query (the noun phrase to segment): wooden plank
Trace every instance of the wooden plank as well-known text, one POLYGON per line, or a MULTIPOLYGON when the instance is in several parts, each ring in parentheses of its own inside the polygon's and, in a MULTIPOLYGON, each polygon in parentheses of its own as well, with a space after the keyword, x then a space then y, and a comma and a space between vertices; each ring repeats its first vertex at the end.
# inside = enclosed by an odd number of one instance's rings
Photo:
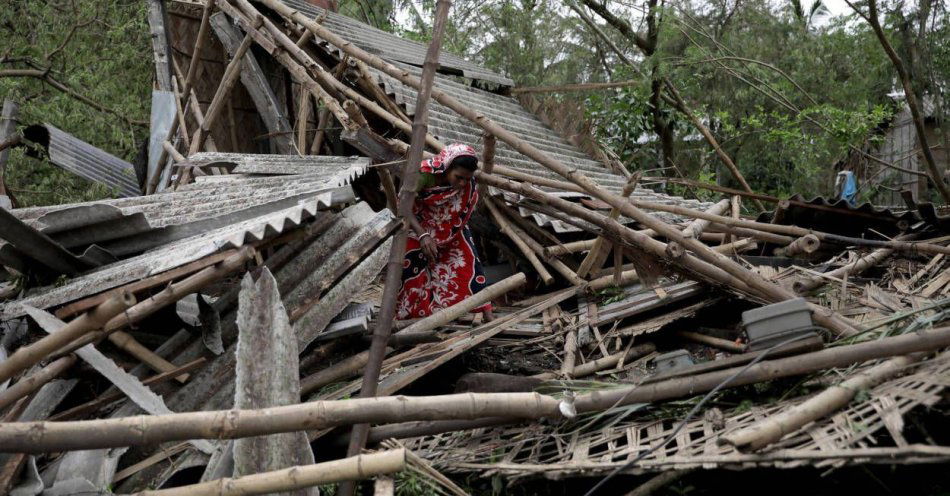
POLYGON ((164 2, 160 0, 148 0, 148 13, 147 17, 149 25, 154 58, 156 82, 158 89, 162 91, 172 91, 169 40, 166 27, 167 23, 167 17, 164 2))

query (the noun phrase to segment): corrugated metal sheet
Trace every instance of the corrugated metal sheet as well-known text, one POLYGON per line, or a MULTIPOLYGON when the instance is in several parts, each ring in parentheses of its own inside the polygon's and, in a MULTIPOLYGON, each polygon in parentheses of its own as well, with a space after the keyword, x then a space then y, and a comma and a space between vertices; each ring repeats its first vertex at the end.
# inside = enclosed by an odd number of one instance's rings
POLYGON ((311 219, 331 204, 333 190, 348 183, 367 168, 367 160, 356 157, 322 172, 299 175, 289 180, 286 176, 266 177, 249 176, 221 183, 192 183, 175 192, 142 197, 60 206, 25 209, 14 211, 22 219, 36 227, 50 230, 54 239, 94 232, 107 236, 109 232, 131 232, 132 236, 116 240, 100 240, 95 243, 108 249, 126 243, 160 241, 160 246, 143 254, 108 265, 69 281, 62 286, 45 290, 19 301, 0 305, 0 321, 23 315, 20 303, 40 308, 49 308, 172 269, 217 252, 274 237, 311 219), (198 230, 194 232, 168 230, 177 228, 198 230), (183 232, 189 236, 176 239, 183 232))
MULTIPOLYGON (((854 207, 842 199, 832 200, 819 196, 809 200, 799 195, 793 195, 788 200, 807 203, 821 208, 811 208, 793 203, 785 210, 779 224, 794 225, 826 232, 832 232, 843 236, 860 237, 867 235, 873 235, 872 230, 888 236, 893 236, 920 219, 911 211, 896 212, 888 208, 877 207, 868 202, 854 207)), ((770 222, 775 211, 760 214, 758 218, 759 222, 770 222)))
POLYGON ((47 123, 27 127, 24 131, 24 138, 42 145, 47 149, 50 162, 81 177, 104 185, 115 190, 117 196, 128 197, 138 196, 141 194, 136 178, 134 167, 130 164, 83 141, 47 123))
MULTIPOLYGON (((282 0, 285 4, 313 18, 324 18, 323 25, 365 50, 390 61, 397 61, 419 66, 423 64, 427 48, 425 44, 404 39, 343 15, 327 11, 304 0, 282 0)), ((443 50, 440 55, 440 72, 463 76, 468 78, 486 81, 505 86, 514 86, 513 81, 503 75, 489 70, 443 50)))

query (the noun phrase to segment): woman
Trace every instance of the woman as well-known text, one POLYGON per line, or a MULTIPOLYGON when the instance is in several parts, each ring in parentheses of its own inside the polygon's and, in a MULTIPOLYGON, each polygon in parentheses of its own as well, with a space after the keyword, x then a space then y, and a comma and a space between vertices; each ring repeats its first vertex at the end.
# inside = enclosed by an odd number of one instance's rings
MULTIPOLYGON (((399 295, 397 309, 397 319, 421 318, 459 302, 486 287, 486 281, 469 228, 467 224, 479 198, 474 177, 477 164, 475 148, 462 144, 453 144, 446 147, 436 156, 422 162, 420 166, 420 190, 415 201, 410 223, 412 228, 407 243, 402 277, 403 283, 399 295)), ((484 312, 487 319, 491 320, 491 304, 487 303, 472 312, 484 312)))

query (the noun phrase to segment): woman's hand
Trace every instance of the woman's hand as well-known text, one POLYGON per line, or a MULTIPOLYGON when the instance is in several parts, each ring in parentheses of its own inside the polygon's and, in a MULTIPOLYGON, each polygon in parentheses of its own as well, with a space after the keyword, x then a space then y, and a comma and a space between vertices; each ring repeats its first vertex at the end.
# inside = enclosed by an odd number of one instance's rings
POLYGON ((420 241, 421 246, 424 253, 431 261, 435 261, 438 256, 438 248, 437 244, 434 240, 431 235, 427 236, 424 236, 420 241))

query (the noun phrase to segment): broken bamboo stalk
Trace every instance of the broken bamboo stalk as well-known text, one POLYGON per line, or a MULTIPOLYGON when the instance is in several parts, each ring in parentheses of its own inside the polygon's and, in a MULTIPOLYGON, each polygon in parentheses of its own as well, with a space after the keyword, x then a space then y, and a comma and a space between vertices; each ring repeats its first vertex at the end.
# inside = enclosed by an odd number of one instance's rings
MULTIPOLYGON (((595 240, 589 252, 580 265, 577 272, 578 277, 585 278, 589 275, 592 270, 596 270, 601 268, 611 248, 611 244, 602 236, 598 236, 595 240)), ((630 177, 622 189, 621 196, 627 199, 637 187, 641 174, 639 172, 630 177)), ((612 208, 608 215, 612 219, 617 220, 620 216, 620 208, 612 208)))
MULTIPOLYGON (((545 257, 544 252, 544 247, 520 227, 515 224, 510 224, 511 229, 527 246, 536 256, 544 257, 543 261, 549 265, 570 283, 573 285, 582 285, 587 282, 583 279, 578 277, 576 273, 562 261, 555 257, 545 257)), ((513 220, 510 216, 506 216, 502 212, 502 216, 507 218, 508 222, 513 220)), ((504 207, 500 211, 505 212, 504 207)))
POLYGON ((358 455, 343 459, 309 465, 291 467, 284 469, 231 478, 226 478, 166 489, 148 490, 135 493, 136 496, 234 496, 276 494, 287 494, 291 491, 340 482, 365 479, 373 476, 396 473, 406 469, 407 449, 394 449, 380 452, 358 455))
POLYGON ((0 411, 1 411, 18 400, 34 392, 53 379, 57 377, 73 365, 76 361, 75 355, 69 355, 56 360, 30 376, 21 379, 7 389, 0 392, 0 411))
MULTIPOLYGON (((683 236, 699 239, 700 236, 711 223, 708 219, 695 219, 683 229, 683 236)), ((731 206, 731 201, 728 199, 724 199, 710 207, 704 212, 716 215, 723 215, 731 206)))
POLYGON ((578 346, 577 345, 577 328, 568 330, 564 337, 564 353, 560 370, 560 375, 563 377, 570 377, 573 375, 575 366, 578 346))
MULTIPOLYGON (((741 215, 741 195, 733 195, 731 198, 731 217, 734 219, 739 219, 741 215)), ((723 244, 728 243, 735 240, 732 236, 725 236, 722 242, 723 244)))
MULTIPOLYGON (((569 376, 574 379, 585 377, 610 368, 615 366, 619 363, 639 358, 655 351, 657 347, 652 343, 646 343, 639 345, 630 347, 629 349, 578 365, 573 368, 573 373, 569 376)), ((534 378, 545 380, 556 379, 555 373, 544 373, 531 376, 534 378)))
POLYGON ((816 236, 810 234, 799 238, 794 241, 783 248, 777 248, 773 251, 776 256, 791 257, 804 253, 805 254, 809 254, 813 253, 819 249, 821 242, 816 236))
MULTIPOLYGON (((894 253, 894 250, 890 248, 882 248, 873 251, 867 255, 862 257, 855 261, 831 271, 802 280, 793 282, 793 290, 800 294, 806 293, 815 289, 834 279, 840 279, 846 276, 860 274, 869 268, 877 265, 894 253)), ((902 236, 897 239, 905 238, 908 236, 902 236)))
POLYGON ((525 284, 526 280, 525 274, 520 272, 489 286, 456 304, 442 309, 414 323, 398 332, 401 337, 426 332, 449 323, 463 315, 525 284))
POLYGON ((635 270, 626 270, 621 273, 620 283, 617 282, 616 274, 610 274, 599 277, 590 281, 587 285, 587 289, 594 291, 600 290, 611 286, 618 287, 622 287, 633 283, 639 280, 639 277, 635 270))
POLYGON ((64 328, 57 332, 44 337, 33 343, 18 349, 4 361, 0 362, 0 384, 20 372, 48 358, 59 349, 101 327, 130 307, 135 304, 135 298, 131 293, 123 292, 113 296, 91 310, 69 322, 64 328))
MULTIPOLYGON (((376 396, 380 373, 391 333, 396 309, 396 301, 402 282, 403 263, 410 226, 409 219, 414 215, 413 208, 417 193, 421 163, 428 136, 428 122, 429 102, 439 61, 439 55, 451 1, 447 0, 438 0, 434 14, 432 37, 429 43, 424 61, 411 131, 410 147, 404 168, 397 212, 397 217, 403 224, 392 242, 387 266, 381 305, 360 390, 360 398, 368 398, 376 396)), ((362 422, 353 427, 347 452, 350 456, 360 453, 365 445, 370 425, 362 422)), ((354 494, 355 486, 348 484, 340 488, 340 495, 347 496, 354 494)))
POLYGON ((513 231, 512 227, 494 204, 493 199, 486 196, 483 201, 502 233, 509 238, 535 270, 542 281, 544 285, 548 286, 554 282, 554 278, 538 258, 534 251, 530 248, 520 236, 513 231))
MULTIPOLYGON (((142 362, 156 372, 163 373, 175 370, 177 367, 141 344, 133 337, 127 333, 122 331, 115 331, 108 335, 109 341, 119 348, 125 351, 142 362)), ((174 378, 180 383, 185 383, 190 376, 187 374, 183 374, 174 378)))
POLYGON ((742 450, 756 451, 778 441, 785 435, 796 431, 807 424, 825 417, 842 408, 852 401, 858 392, 868 390, 887 379, 905 371, 908 366, 919 361, 925 356, 921 352, 910 355, 894 357, 869 369, 858 372, 839 384, 832 386, 807 400, 761 420, 753 425, 720 437, 719 444, 727 444, 742 450))
POLYGON ((751 229, 728 226, 713 222, 709 229, 728 234, 731 237, 746 237, 755 239, 769 243, 781 245, 787 245, 794 242, 795 238, 789 236, 751 229))
POLYGON ((250 246, 245 246, 232 255, 212 266, 206 268, 178 282, 171 284, 160 292, 138 303, 112 318, 103 326, 102 330, 90 333, 74 341, 64 348, 56 352, 56 356, 62 356, 86 345, 95 342, 128 325, 136 323, 164 307, 174 303, 189 294, 193 293, 210 284, 243 267, 246 262, 254 257, 255 249, 250 246))

